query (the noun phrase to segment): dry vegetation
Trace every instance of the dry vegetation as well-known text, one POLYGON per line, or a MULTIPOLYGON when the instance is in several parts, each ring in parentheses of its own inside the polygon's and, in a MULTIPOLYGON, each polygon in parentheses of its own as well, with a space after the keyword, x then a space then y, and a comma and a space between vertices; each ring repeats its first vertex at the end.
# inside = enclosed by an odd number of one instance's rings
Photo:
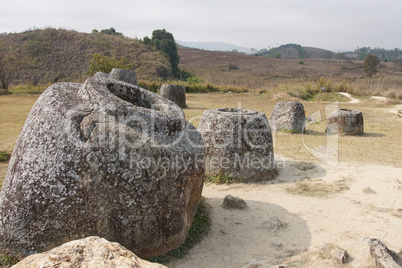
POLYGON ((0 45, 12 48, 10 52, 12 54, 25 59, 21 65, 14 81, 14 85, 19 84, 43 84, 63 81, 74 82, 82 82, 88 77, 89 65, 90 60, 89 55, 98 53, 109 57, 125 57, 128 62, 135 62, 135 69, 139 78, 151 80, 156 78, 155 74, 158 67, 163 66, 168 69, 170 68, 168 60, 159 52, 135 39, 119 36, 96 33, 89 34, 59 29, 48 28, 43 30, 38 29, 28 30, 23 33, 0 35, 0 45))
POLYGON ((391 62, 383 63, 379 66, 379 73, 374 77, 370 79, 365 76, 362 70, 363 65, 363 61, 339 60, 333 59, 329 60, 325 59, 303 59, 303 64, 300 64, 300 59, 279 59, 235 53, 199 50, 184 48, 179 48, 181 62, 180 66, 201 77, 211 84, 244 87, 258 92, 264 90, 268 92, 293 91, 307 88, 313 86, 321 85, 322 80, 325 80, 325 85, 329 85, 336 91, 341 91, 350 93, 356 95, 376 95, 385 96, 402 99, 402 89, 400 86, 402 82, 402 74, 401 69, 391 62))

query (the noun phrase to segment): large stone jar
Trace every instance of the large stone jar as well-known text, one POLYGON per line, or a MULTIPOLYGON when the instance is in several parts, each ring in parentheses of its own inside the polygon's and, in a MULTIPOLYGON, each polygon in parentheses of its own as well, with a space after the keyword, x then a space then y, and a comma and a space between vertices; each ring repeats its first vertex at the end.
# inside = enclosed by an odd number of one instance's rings
POLYGON ((205 151, 200 133, 184 119, 184 114, 178 106, 151 92, 126 82, 101 77, 97 79, 89 78, 84 84, 60 83, 50 86, 38 99, 28 116, 11 158, 8 171, 0 195, 0 251, 21 257, 51 249, 66 242, 90 236, 97 236, 119 243, 143 258, 159 255, 179 246, 187 236, 200 199, 203 185, 205 151))
POLYGON ((172 101, 182 108, 187 107, 186 102, 185 91, 185 87, 182 85, 163 84, 160 89, 160 92, 161 96, 171 101, 172 101))
POLYGON ((209 110, 204 112, 200 121, 198 129, 201 133, 206 146, 206 176, 215 176, 224 175, 235 178, 238 182, 247 182, 258 181, 271 178, 275 173, 273 147, 272 136, 269 124, 265 114, 251 109, 229 108, 209 110))
POLYGON ((269 120, 273 131, 286 131, 292 133, 302 133, 304 129, 305 125, 305 112, 304 107, 301 103, 294 101, 288 102, 278 102, 275 106, 269 120))
POLYGON ((332 112, 328 120, 326 130, 328 134, 334 134, 338 133, 344 135, 359 135, 363 134, 364 129, 364 125, 363 114, 359 111, 355 110, 343 109, 337 109, 332 112))

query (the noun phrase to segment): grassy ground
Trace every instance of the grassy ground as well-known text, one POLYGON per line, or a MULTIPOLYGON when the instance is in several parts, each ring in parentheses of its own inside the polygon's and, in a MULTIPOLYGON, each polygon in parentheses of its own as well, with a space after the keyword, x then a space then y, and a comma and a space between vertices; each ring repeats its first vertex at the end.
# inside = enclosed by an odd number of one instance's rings
MULTIPOLYGON (((363 99, 357 104, 350 104, 346 102, 339 102, 339 107, 359 110, 363 112, 365 124, 364 128, 365 134, 361 136, 339 136, 339 162, 356 161, 383 165, 402 166, 400 159, 400 154, 402 147, 400 136, 402 129, 401 119, 395 114, 388 113, 387 109, 392 108, 395 104, 388 104, 368 99, 363 99)), ((188 108, 183 109, 187 119, 195 126, 197 126, 204 110, 227 107, 242 107, 249 108, 264 112, 269 117, 276 102, 295 99, 285 93, 272 95, 268 94, 246 93, 237 94, 223 93, 193 94, 187 94, 187 102, 188 108)), ((325 108, 332 102, 326 101, 302 101, 308 116, 319 113, 323 120, 309 125, 305 134, 274 133, 274 153, 297 160, 316 161, 315 157, 306 150, 306 146, 313 148, 326 145, 327 139, 325 132, 326 123, 325 108)), ((8 95, 0 97, 0 151, 5 151, 11 153, 27 116, 32 106, 40 95, 8 95)), ((0 163, 0 180, 1 184, 6 172, 8 163, 0 163)))
MULTIPOLYGON (((27 116, 32 106, 39 96, 40 95, 7 95, 5 96, 0 96, 0 151, 5 151, 9 153, 13 151, 14 147, 20 132, 25 122, 27 116)), ((0 162, 0 179, 1 185, 6 172, 8 163, 0 162)))

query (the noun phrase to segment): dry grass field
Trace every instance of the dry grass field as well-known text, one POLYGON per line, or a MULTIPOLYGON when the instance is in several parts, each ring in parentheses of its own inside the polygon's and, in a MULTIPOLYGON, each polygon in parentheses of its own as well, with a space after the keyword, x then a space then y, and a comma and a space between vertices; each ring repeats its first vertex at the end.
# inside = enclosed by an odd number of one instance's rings
POLYGON ((378 68, 378 72, 376 76, 372 78, 365 77, 363 70, 363 61, 340 60, 332 59, 331 60, 310 58, 302 60, 302 65, 300 59, 279 59, 235 53, 199 50, 184 48, 179 48, 180 60, 180 67, 184 68, 202 78, 207 82, 218 85, 225 86, 223 85, 242 87, 257 92, 264 90, 270 92, 291 91, 297 89, 301 89, 307 86, 316 85, 317 81, 323 78, 339 91, 346 91, 355 95, 370 95, 391 96, 395 98, 402 98, 402 71, 391 62, 386 63, 382 62, 378 68))

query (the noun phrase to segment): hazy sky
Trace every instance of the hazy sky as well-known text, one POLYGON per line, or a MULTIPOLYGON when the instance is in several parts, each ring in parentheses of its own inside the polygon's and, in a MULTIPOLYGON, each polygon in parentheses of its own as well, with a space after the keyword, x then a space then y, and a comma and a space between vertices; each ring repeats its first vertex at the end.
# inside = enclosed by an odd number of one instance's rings
POLYGON ((40 28, 50 27, 72 29, 82 32, 90 32, 94 29, 104 29, 112 27, 127 36, 141 38, 152 35, 154 29, 165 29, 173 34, 176 40, 187 41, 211 41, 222 42, 259 49, 273 47, 288 43, 296 43, 306 46, 311 46, 333 50, 344 49, 349 51, 362 46, 380 47, 389 49, 402 48, 402 0, 289 0, 173 0, 148 0, 138 1, 122 0, 96 1, 74 0, 22 0, 16 1, 2 0, 0 12, 0 33, 21 32, 33 27, 40 28))

